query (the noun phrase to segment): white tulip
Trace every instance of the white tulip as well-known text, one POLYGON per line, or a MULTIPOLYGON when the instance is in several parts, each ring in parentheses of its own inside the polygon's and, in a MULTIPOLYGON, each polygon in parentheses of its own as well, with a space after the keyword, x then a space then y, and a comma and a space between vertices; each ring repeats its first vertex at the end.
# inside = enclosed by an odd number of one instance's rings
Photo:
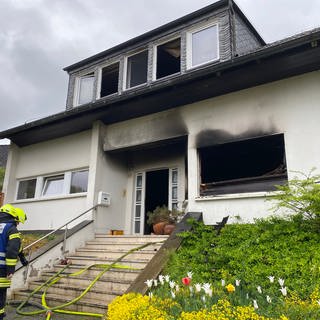
POLYGON ((287 288, 286 287, 282 287, 280 290, 283 296, 287 296, 287 288))
POLYGON ((150 288, 151 288, 153 284, 153 280, 152 279, 150 280, 146 280, 145 283, 149 289, 150 288))
POLYGON ((284 286, 284 281, 285 283, 284 279, 280 278, 278 280, 279 285, 282 287, 284 286))

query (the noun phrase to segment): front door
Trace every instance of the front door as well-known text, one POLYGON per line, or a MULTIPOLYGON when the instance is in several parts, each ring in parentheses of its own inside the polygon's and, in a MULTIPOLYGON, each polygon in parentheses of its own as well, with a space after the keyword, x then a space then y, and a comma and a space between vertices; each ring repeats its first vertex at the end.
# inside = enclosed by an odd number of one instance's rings
POLYGON ((151 234, 153 227, 147 224, 147 213, 154 210, 158 206, 168 206, 168 209, 177 208, 178 198, 178 170, 175 168, 171 169, 162 169, 137 173, 135 181, 135 193, 134 210, 133 229, 135 234, 151 234))

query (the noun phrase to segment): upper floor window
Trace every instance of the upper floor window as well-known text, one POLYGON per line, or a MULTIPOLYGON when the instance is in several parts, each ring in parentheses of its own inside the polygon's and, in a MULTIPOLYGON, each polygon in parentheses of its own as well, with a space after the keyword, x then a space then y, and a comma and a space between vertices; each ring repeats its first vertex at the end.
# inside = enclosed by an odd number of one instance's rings
POLYGON ((112 64, 102 68, 101 71, 100 92, 100 96, 97 98, 101 98, 118 92, 119 72, 119 62, 112 64))
POLYGON ((91 102, 93 98, 94 86, 94 81, 95 77, 93 72, 86 75, 82 76, 78 78, 77 90, 77 94, 76 105, 79 105, 91 102))
POLYGON ((188 68, 191 68, 214 61, 219 59, 219 45, 218 28, 218 24, 204 26, 200 29, 194 30, 188 33, 187 40, 188 41, 187 48, 187 64, 188 68))
POLYGON ((156 57, 155 70, 155 75, 154 79, 159 79, 180 72, 181 60, 181 39, 179 38, 167 42, 157 46, 155 50, 156 57))
POLYGON ((144 51, 143 51, 128 57, 126 61, 126 89, 130 88, 143 84, 147 82, 148 60, 148 51, 146 50, 144 51))

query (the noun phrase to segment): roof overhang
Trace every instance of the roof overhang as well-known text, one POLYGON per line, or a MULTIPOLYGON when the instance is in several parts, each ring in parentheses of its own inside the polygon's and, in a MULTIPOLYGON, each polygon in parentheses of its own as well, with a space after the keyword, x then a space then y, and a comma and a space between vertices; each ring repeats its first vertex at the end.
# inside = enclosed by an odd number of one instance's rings
POLYGON ((220 63, 164 80, 155 82, 150 85, 126 92, 119 96, 102 99, 90 104, 85 105, 7 130, 0 133, 0 139, 7 138, 19 146, 24 146, 80 132, 91 128, 94 121, 100 120, 106 124, 110 124, 135 118, 162 111, 240 90, 320 69, 320 31, 318 30, 301 37, 292 38, 291 40, 270 45, 244 56, 237 57, 230 61, 220 63))

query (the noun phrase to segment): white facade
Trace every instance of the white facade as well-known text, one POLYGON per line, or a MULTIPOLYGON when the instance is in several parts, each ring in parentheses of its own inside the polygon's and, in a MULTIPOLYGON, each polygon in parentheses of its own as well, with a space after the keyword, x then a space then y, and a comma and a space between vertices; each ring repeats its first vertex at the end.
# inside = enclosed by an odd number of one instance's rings
POLYGON ((113 229, 122 230, 127 234, 133 233, 136 195, 135 184, 136 175, 161 170, 178 169, 178 200, 179 208, 188 199, 188 211, 199 211, 203 213, 205 223, 214 224, 226 215, 239 216, 246 220, 269 215, 270 203, 265 201, 268 192, 256 192, 199 197, 200 180, 198 155, 199 137, 204 132, 222 132, 232 139, 247 138, 270 134, 280 133, 284 135, 287 170, 289 179, 294 175, 294 171, 309 172, 312 167, 320 168, 319 128, 320 110, 319 106, 320 96, 319 86, 320 80, 320 71, 313 72, 190 104, 167 111, 117 123, 108 126, 99 121, 94 123, 92 129, 81 133, 20 148, 12 144, 8 162, 4 190, 6 197, 5 201, 21 207, 28 213, 28 221, 24 227, 28 229, 50 229, 55 228, 96 204, 99 190, 111 194, 111 205, 106 207, 100 206, 95 213, 95 232, 108 232, 113 229), (88 186, 87 192, 78 194, 47 198, 16 200, 18 180, 80 169, 89 169, 88 186), (170 145, 170 139, 187 135, 187 142, 181 143, 170 145), (157 147, 148 147, 155 142, 157 147))

